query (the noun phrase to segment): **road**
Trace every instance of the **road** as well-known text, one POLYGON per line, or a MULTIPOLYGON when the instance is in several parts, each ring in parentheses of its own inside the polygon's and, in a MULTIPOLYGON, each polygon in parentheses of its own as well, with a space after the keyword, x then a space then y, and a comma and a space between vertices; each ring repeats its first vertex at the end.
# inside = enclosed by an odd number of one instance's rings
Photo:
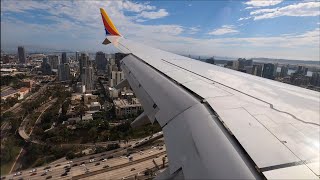
MULTIPOLYGON (((165 154, 166 148, 163 146, 159 147, 152 147, 144 150, 143 153, 138 152, 131 154, 133 161, 129 161, 128 158, 122 157, 123 156, 111 158, 104 162, 98 160, 108 158, 111 154, 103 153, 98 154, 94 155, 90 155, 75 160, 71 163, 72 169, 71 167, 70 171, 67 176, 62 177, 61 175, 65 172, 65 166, 69 165, 67 160, 62 163, 50 164, 50 172, 43 176, 45 166, 37 168, 37 171, 35 175, 31 175, 30 169, 22 171, 22 175, 18 176, 14 176, 11 174, 6 176, 7 179, 11 178, 15 178, 17 179, 21 177, 25 179, 45 179, 45 177, 52 176, 52 179, 78 179, 83 176, 79 176, 85 174, 86 169, 90 170, 89 171, 89 176, 92 172, 92 176, 96 171, 101 172, 95 175, 90 177, 90 179, 97 179, 97 177, 101 177, 106 178, 105 176, 110 174, 111 179, 115 179, 112 177, 118 177, 119 173, 123 175, 124 172, 126 176, 134 175, 136 173, 143 171, 147 167, 151 168, 155 166, 152 161, 154 158, 158 165, 162 163, 162 158, 165 154), (92 156, 95 156, 96 161, 91 163, 88 162, 92 156), (80 162, 85 162, 85 166, 80 166, 80 162), (102 168, 108 164, 109 169, 102 168), (133 167, 137 170, 130 171, 133 167), (95 165, 98 161, 101 165, 95 165), (73 166, 73 165, 77 164, 77 166, 73 166)), ((115 151, 112 155, 116 156, 115 151)))
MULTIPOLYGON (((26 141, 30 141, 30 136, 32 133, 35 126, 41 117, 44 112, 58 99, 54 99, 44 104, 37 110, 41 112, 41 113, 38 117, 36 121, 29 134, 28 135, 25 131, 26 125, 27 125, 29 120, 29 116, 26 117, 22 122, 19 128, 19 135, 26 141)), ((24 150, 24 147, 22 147, 11 168, 9 173, 10 173, 19 166, 19 165, 18 161, 20 157, 24 150)), ((43 143, 35 140, 31 140, 32 143, 40 144, 44 144, 43 143)))
MULTIPOLYGON (((49 82, 43 86, 36 92, 27 97, 22 101, 21 102, 16 104, 12 107, 7 110, 1 112, 1 114, 5 113, 10 111, 16 114, 17 113, 19 113, 22 109, 21 105, 25 102, 29 100, 39 96, 39 94, 43 92, 52 82, 49 82)), ((3 122, 1 126, 1 139, 5 138, 7 134, 8 130, 10 130, 11 126, 10 126, 9 122, 3 122)))
MULTIPOLYGON (((34 128, 40 119, 44 112, 56 102, 57 98, 54 99, 44 104, 40 107, 39 107, 37 111, 42 113, 38 116, 38 117, 30 132, 30 133, 27 134, 25 131, 26 130, 26 126, 29 122, 29 115, 24 119, 20 125, 19 130, 19 135, 26 141, 30 141, 30 136, 32 133, 34 128)), ((40 144, 44 144, 38 141, 31 140, 32 143, 40 144)))

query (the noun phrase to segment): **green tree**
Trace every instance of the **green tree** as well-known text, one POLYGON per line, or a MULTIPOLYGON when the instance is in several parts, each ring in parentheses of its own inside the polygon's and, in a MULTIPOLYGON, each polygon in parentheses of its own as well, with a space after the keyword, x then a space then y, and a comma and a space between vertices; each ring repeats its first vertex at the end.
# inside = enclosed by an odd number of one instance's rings
POLYGON ((98 135, 97 128, 96 127, 92 127, 88 132, 89 138, 94 140, 94 142, 95 142, 98 135))

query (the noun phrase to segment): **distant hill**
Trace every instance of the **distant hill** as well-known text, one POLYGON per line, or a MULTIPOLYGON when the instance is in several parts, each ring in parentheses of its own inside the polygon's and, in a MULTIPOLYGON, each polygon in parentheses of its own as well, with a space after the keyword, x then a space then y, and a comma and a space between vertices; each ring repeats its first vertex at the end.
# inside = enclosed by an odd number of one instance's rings
POLYGON ((256 62, 273 63, 285 64, 294 65, 303 65, 316 66, 320 66, 320 61, 313 61, 297 60, 280 59, 261 58, 252 58, 252 60, 256 62))

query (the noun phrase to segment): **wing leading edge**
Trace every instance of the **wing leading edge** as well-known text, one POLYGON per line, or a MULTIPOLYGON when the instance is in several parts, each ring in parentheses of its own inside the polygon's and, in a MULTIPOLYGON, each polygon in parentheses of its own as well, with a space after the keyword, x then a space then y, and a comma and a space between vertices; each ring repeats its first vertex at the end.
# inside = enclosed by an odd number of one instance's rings
POLYGON ((153 122, 157 120, 163 129, 169 160, 170 175, 181 171, 185 178, 190 179, 198 178, 221 179, 239 178, 244 179, 257 179, 261 178, 276 179, 292 178, 315 179, 319 178, 319 135, 320 131, 319 124, 319 94, 312 91, 253 76, 228 69, 210 65, 181 56, 135 43, 118 36, 107 36, 105 42, 112 43, 122 52, 130 54, 122 60, 121 66, 130 85, 143 105, 145 111, 143 115, 153 122))

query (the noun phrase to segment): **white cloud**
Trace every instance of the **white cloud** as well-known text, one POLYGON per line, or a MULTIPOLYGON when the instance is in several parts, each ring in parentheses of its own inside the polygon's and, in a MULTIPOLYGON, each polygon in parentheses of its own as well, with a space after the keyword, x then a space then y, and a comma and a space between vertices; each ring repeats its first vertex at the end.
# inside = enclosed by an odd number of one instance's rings
POLYGON ((308 16, 319 16, 320 14, 320 3, 318 2, 306 2, 304 3, 299 3, 286 6, 278 8, 268 9, 262 9, 256 10, 251 12, 250 15, 252 15, 254 20, 257 20, 274 18, 282 16, 293 16, 297 17, 308 16))
POLYGON ((246 17, 242 18, 239 18, 238 21, 246 20, 252 18, 250 17, 246 17))
POLYGON ((282 2, 284 0, 249 0, 249 1, 244 3, 244 4, 255 7, 263 7, 276 5, 282 2))
MULTIPOLYGON (((282 58, 303 59, 320 60, 319 43, 319 29, 315 29, 304 33, 287 35, 251 37, 242 37, 222 38, 217 36, 213 38, 206 39, 187 37, 182 36, 183 33, 198 32, 201 27, 184 27, 176 24, 158 25, 145 25, 137 23, 138 19, 136 17, 140 13, 146 11, 158 11, 158 6, 151 10, 145 9, 137 13, 138 9, 126 7, 119 1, 50 1, 46 2, 40 1, 9 1, 1 1, 1 44, 3 48, 10 44, 16 48, 17 45, 31 45, 48 48, 93 51, 107 51, 109 46, 107 47, 101 44, 104 38, 104 30, 101 20, 99 8, 104 7, 117 27, 121 34, 130 40, 173 52, 183 54, 191 54, 224 56, 247 57, 267 57, 282 58), (6 12, 23 12, 23 16, 29 16, 28 10, 37 10, 41 9, 46 11, 49 15, 45 17, 50 19, 54 22, 46 24, 27 23, 22 19, 17 19, 13 16, 9 16, 6 12), (135 13, 133 16, 125 16, 126 10, 135 13)), ((214 30, 216 34, 235 33, 239 32, 234 26, 226 25, 218 29, 214 30), (224 28, 225 30, 215 31, 224 28)), ((149 4, 141 3, 136 3, 144 6, 149 4)), ((26 50, 28 51, 28 46, 26 46, 26 50)))
POLYGON ((208 33, 210 35, 219 35, 230 34, 234 34, 239 32, 236 28, 235 30, 235 26, 231 25, 223 25, 222 27, 214 30, 208 33))
POLYGON ((150 19, 156 19, 165 17, 169 15, 169 13, 164 9, 160 9, 157 11, 145 11, 141 12, 138 16, 139 17, 150 19))
POLYGON ((187 33, 190 34, 195 34, 200 31, 200 28, 198 27, 192 27, 188 29, 187 28, 187 33))
POLYGON ((122 2, 122 7, 126 10, 134 12, 140 12, 148 10, 155 10, 156 8, 155 6, 151 6, 147 4, 140 4, 134 3, 130 1, 120 1, 121 4, 122 2))

